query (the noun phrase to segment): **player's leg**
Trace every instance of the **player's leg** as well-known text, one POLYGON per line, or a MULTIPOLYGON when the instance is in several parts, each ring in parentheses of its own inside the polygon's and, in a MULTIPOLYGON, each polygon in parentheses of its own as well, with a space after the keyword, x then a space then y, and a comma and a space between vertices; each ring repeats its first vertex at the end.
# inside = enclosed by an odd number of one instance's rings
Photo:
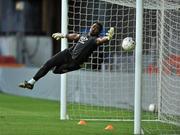
POLYGON ((53 69, 53 73, 56 74, 61 74, 73 71, 77 70, 81 68, 80 65, 74 64, 76 63, 70 62, 72 63, 65 64, 61 66, 57 66, 53 69))
POLYGON ((45 76, 52 68, 56 66, 60 66, 65 64, 68 63, 70 55, 69 57, 69 53, 68 55, 67 50, 63 50, 65 51, 60 52, 55 55, 44 64, 37 72, 34 76, 33 78, 28 81, 24 81, 24 82, 19 84, 19 87, 24 88, 33 89, 33 87, 35 83, 36 82, 41 78, 45 76))

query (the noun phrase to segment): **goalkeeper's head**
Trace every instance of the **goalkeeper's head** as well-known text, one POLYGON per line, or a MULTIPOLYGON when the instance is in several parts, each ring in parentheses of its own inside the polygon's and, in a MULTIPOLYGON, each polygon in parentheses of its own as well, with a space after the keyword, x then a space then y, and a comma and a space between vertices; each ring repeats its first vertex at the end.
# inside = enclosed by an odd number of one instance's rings
POLYGON ((103 28, 102 24, 100 22, 96 22, 91 26, 90 31, 90 35, 93 36, 98 36, 101 32, 103 28))

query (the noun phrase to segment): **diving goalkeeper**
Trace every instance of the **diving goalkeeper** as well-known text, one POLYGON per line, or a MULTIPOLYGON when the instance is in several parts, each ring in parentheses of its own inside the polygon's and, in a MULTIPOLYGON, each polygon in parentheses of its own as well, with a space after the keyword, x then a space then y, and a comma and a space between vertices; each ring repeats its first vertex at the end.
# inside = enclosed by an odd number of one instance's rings
POLYGON ((110 29, 106 35, 102 37, 99 36, 100 32, 102 31, 102 27, 101 23, 97 22, 90 27, 90 29, 89 33, 85 34, 80 34, 74 33, 65 35, 61 33, 55 33, 51 36, 57 40, 61 39, 62 38, 66 38, 70 41, 75 41, 77 42, 75 45, 60 52, 59 52, 47 61, 37 72, 34 76, 33 78, 28 81, 25 81, 19 84, 19 87, 24 88, 31 89, 29 90, 33 89, 34 85, 39 79, 43 77, 52 69, 53 73, 57 74, 61 74, 80 69, 82 64, 87 61, 88 58, 91 54, 95 50, 101 45, 111 40, 114 34, 114 28, 110 28, 110 29))

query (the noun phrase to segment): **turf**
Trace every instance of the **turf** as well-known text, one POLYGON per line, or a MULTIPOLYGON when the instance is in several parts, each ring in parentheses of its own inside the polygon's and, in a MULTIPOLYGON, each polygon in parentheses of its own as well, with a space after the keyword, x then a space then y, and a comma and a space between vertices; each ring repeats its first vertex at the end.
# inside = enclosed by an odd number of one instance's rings
MULTIPOLYGON (((14 96, 0 93, 0 135, 132 135, 133 131, 133 122, 114 122, 92 121, 87 121, 87 125, 81 126, 77 124, 79 120, 67 120, 63 121, 59 120, 59 102, 39 99, 35 99, 26 97, 14 96), (103 129, 109 124, 112 124, 115 129, 111 131, 107 131, 103 129)), ((153 126, 148 127, 143 123, 147 129, 151 130, 145 130, 146 135, 152 133, 158 135, 160 130, 156 131, 157 127, 158 123, 154 124, 153 123, 147 124, 153 126)), ((169 126, 163 123, 158 129, 161 129, 160 127, 166 127, 164 129, 169 126)), ((80 111, 76 113, 81 113, 80 111)), ((175 129, 176 131, 176 126, 175 129)))
POLYGON ((59 102, 53 101, 44 100, 36 99, 25 97, 14 96, 0 93, 0 135, 114 135, 118 134, 117 135, 121 132, 129 134, 133 132, 129 130, 132 129, 132 122, 129 122, 122 124, 119 122, 99 122, 89 121, 88 120, 87 125, 83 126, 78 125, 78 120, 72 121, 74 120, 69 120, 63 121, 59 120, 59 102), (104 129, 108 124, 112 124, 114 126, 114 130, 112 131, 105 131, 104 129))

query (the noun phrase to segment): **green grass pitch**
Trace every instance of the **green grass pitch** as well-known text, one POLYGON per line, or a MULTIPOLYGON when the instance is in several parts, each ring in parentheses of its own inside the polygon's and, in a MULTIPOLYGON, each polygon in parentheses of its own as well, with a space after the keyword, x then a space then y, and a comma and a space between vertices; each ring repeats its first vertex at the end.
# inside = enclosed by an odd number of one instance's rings
MULTIPOLYGON (((133 131, 133 122, 115 122, 93 121, 87 121, 87 125, 83 126, 81 126, 77 124, 79 120, 69 120, 61 121, 59 118, 59 102, 57 101, 44 100, 40 99, 35 99, 26 97, 14 96, 6 94, 0 93, 0 135, 132 135, 133 131), (112 124, 114 128, 114 130, 110 131, 105 131, 104 129, 108 124, 112 124)), ((146 134, 152 134, 148 132, 150 131, 154 131, 153 135, 154 134, 158 135, 160 131, 155 130, 153 130, 157 128, 157 125, 153 124, 149 124, 147 125, 152 125, 151 127, 147 127, 148 130, 148 128, 152 129, 150 130, 145 131, 146 134)), ((159 124, 159 125, 164 128, 163 129, 169 126, 166 124, 159 124)), ((77 112, 80 113, 82 112, 77 112)))

